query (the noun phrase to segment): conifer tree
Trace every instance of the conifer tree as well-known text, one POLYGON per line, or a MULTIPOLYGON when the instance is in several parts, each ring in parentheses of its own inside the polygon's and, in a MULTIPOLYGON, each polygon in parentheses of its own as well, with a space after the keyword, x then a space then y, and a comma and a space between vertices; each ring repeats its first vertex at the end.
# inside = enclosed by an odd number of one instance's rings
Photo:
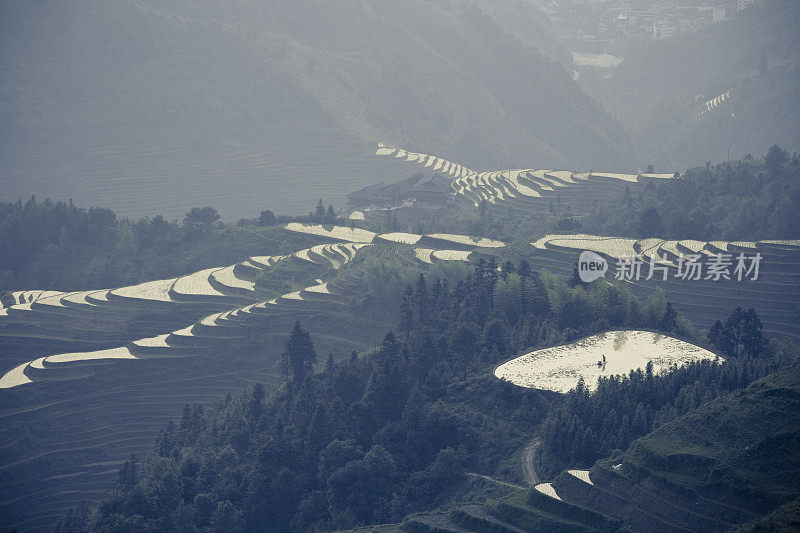
POLYGON ((285 349, 282 358, 282 364, 287 378, 296 383, 301 383, 314 364, 317 360, 317 356, 309 333, 303 329, 299 321, 297 320, 287 341, 285 349))

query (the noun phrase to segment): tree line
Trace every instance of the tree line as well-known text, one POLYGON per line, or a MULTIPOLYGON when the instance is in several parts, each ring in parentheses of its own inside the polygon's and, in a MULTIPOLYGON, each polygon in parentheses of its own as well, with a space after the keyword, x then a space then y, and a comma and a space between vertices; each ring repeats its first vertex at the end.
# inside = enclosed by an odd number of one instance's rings
MULTIPOLYGON (((331 206, 319 216, 313 212, 307 217, 277 216, 266 209, 257 220, 242 220, 240 225, 261 226, 257 235, 249 232, 250 228, 226 226, 215 208, 208 206, 190 208, 180 221, 170 221, 159 215, 134 219, 119 217, 111 210, 103 208, 81 208, 68 201, 37 200, 35 196, 26 201, 0 202, 0 296, 6 291, 28 289, 76 290, 115 287, 188 273, 198 263, 217 263, 229 256, 231 262, 241 259, 243 251, 253 247, 252 241, 263 247, 266 227, 294 220, 330 222, 336 219, 331 206)), ((269 235, 265 236, 280 243, 285 237, 269 235)))

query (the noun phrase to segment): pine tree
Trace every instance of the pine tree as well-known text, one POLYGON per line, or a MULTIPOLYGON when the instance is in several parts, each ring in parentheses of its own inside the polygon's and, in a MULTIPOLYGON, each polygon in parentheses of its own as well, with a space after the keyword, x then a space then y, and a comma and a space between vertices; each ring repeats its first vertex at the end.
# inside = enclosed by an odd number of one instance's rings
POLYGON ((716 321, 709 330, 707 336, 714 348, 724 354, 729 355, 731 347, 729 332, 721 320, 716 320, 716 321))
POLYGON ((257 422, 264 410, 264 401, 266 394, 265 388, 261 383, 257 383, 253 388, 252 394, 249 406, 249 412, 252 420, 257 422))
POLYGON ((129 459, 124 461, 124 462, 118 473, 117 486, 120 491, 125 494, 131 492, 137 483, 137 464, 135 455, 131 455, 129 459))
POLYGON ((424 414, 424 396, 416 384, 410 392, 408 399, 403 410, 402 417, 403 422, 409 430, 413 430, 417 428, 421 425, 424 414))
POLYGON ((581 462, 585 465, 593 464, 595 457, 595 435, 591 428, 586 427, 581 439, 581 462))
POLYGON ((670 302, 666 302, 666 309, 658 324, 658 329, 663 332, 668 333, 675 331, 677 327, 677 313, 670 302))
POLYGON ((648 426, 648 422, 646 413, 643 404, 640 402, 637 406, 633 419, 632 424, 632 431, 636 437, 643 435, 647 433, 648 426))
POLYGON ((321 198, 319 199, 314 212, 313 218, 321 222, 324 220, 326 214, 324 205, 321 198))
POLYGON ((335 362, 334 355, 333 351, 329 351, 325 366, 325 371, 328 377, 333 377, 332 376, 335 371, 336 367, 335 362))
POLYGON ((495 256, 491 256, 488 262, 487 269, 487 275, 492 289, 496 283, 498 276, 498 267, 495 256))
POLYGON ((749 308, 743 315, 741 322, 742 334, 741 333, 742 353, 749 356, 755 356, 762 355, 767 343, 766 339, 763 337, 762 330, 763 326, 757 314, 753 308, 749 308))
POLYGON ((475 281, 478 282, 482 282, 486 274, 487 267, 485 259, 481 256, 476 263, 474 269, 473 269, 475 281))
POLYGON ((523 259, 520 262, 519 267, 517 272, 523 279, 530 277, 531 273, 531 268, 527 260, 523 259))
POLYGON ((297 320, 287 341, 285 350, 282 357, 282 364, 287 378, 296 383, 301 383, 312 366, 317 360, 317 356, 309 333, 303 329, 299 321, 297 320))

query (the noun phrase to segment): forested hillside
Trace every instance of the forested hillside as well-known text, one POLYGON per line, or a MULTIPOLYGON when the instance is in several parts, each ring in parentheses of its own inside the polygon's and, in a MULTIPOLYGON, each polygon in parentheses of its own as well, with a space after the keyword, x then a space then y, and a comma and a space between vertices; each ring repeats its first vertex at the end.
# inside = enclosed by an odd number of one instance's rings
POLYGON ((683 490, 693 490, 756 512, 770 511, 797 498, 799 463, 798 449, 800 420, 800 393, 800 368, 795 362, 743 389, 721 397, 669 423, 634 443, 622 457, 623 471, 633 478, 654 475, 683 490))
POLYGON ((641 187, 629 187, 617 196, 593 201, 589 209, 581 209, 583 203, 572 204, 567 190, 548 200, 548 207, 535 213, 485 202, 476 209, 469 208, 441 213, 432 219, 423 221, 420 227, 437 226, 453 231, 466 227, 472 232, 499 238, 527 239, 546 233, 585 233, 619 237, 714 240, 795 239, 800 233, 800 157, 775 144, 760 157, 748 154, 742 159, 690 168, 673 179, 660 180, 641 187))
MULTIPOLYGON (((376 349, 360 355, 354 353, 338 364, 329 356, 321 373, 310 372, 310 363, 325 356, 314 351, 313 341, 298 322, 289 336, 283 356, 288 383, 269 396, 259 384, 214 406, 187 406, 179 422, 163 428, 152 459, 130 459, 121 469, 113 495, 92 515, 71 514, 60 524, 66 529, 80 522, 99 529, 268 530, 340 529, 363 523, 401 520, 407 514, 437 505, 463 480, 465 471, 493 472, 543 419, 546 427, 573 428, 558 422, 561 410, 547 416, 551 396, 512 386, 491 377, 488 370, 521 348, 569 340, 608 327, 604 317, 612 313, 607 302, 620 302, 628 308, 626 326, 674 329, 681 320, 663 320, 671 311, 657 297, 643 307, 632 296, 605 284, 571 287, 556 277, 530 272, 525 263, 504 265, 504 275, 482 260, 465 279, 452 284, 422 277, 404 292, 397 326, 376 349)), ((607 404, 608 391, 614 389, 613 397, 629 405, 645 392, 628 394, 625 389, 649 387, 662 392, 652 397, 662 404, 674 402, 682 413, 723 391, 743 386, 774 364, 753 359, 717 366, 700 365, 658 376, 637 372, 622 380, 611 380, 590 397, 581 388, 564 398, 564 405, 588 413, 589 402, 607 404)), ((640 404, 626 436, 609 444, 623 446, 666 417, 655 417, 649 403, 644 415, 640 404)), ((594 461, 609 449, 602 439, 587 449, 582 430, 569 461, 594 461)), ((623 405, 611 402, 627 420, 623 405)))
MULTIPOLYGON (((628 375, 601 378, 596 391, 590 393, 581 385, 566 395, 563 399, 548 415, 542 425, 543 443, 541 465, 554 477, 561 470, 570 466, 590 466, 599 458, 626 449, 634 440, 724 394, 744 387, 775 370, 782 363, 780 354, 772 353, 758 340, 758 347, 738 357, 731 352, 723 352, 729 359, 722 365, 705 361, 686 365, 673 371, 666 377, 655 376, 651 366, 628 375)), ((761 339, 760 327, 754 326, 746 335, 761 339)))
POLYGON ((3 2, 0 12, 0 531, 76 533, 182 532, 499 533, 749 533, 800 529, 800 1, 666 0, 117 0, 3 2))
MULTIPOLYGON (((576 531, 587 532, 670 531, 715 532, 795 531, 797 524, 797 471, 800 461, 796 453, 798 368, 795 354, 778 370, 751 384, 702 404, 634 442, 625 454, 618 450, 584 470, 572 458, 571 467, 530 488, 511 485, 512 493, 480 503, 463 503, 408 517, 399 531, 416 532, 576 531)), ((681 379, 680 373, 673 373, 665 379, 631 375, 631 382, 640 381, 636 387, 653 387, 652 393, 681 379)), ((569 404, 591 413, 597 406, 592 396, 581 399, 582 390, 570 393, 569 404)), ((695 388, 710 385, 699 373, 695 388)), ((585 446, 585 439, 572 445, 573 450, 585 446)), ((621 393, 617 401, 626 402, 625 391, 621 393)), ((389 526, 381 531, 398 531, 389 526)), ((723 372, 731 368, 724 363, 723 372)))
MULTIPOLYGON (((164 360, 106 364, 107 368, 33 361, 24 370, 38 382, 34 396, 18 387, 8 397, 22 408, 3 411, 9 431, 20 432, 24 439, 11 447, 20 458, 38 449, 58 457, 76 457, 86 471, 73 474, 90 481, 98 510, 82 507, 63 517, 60 528, 162 530, 331 529, 398 520, 479 496, 465 480, 497 475, 513 484, 521 479, 518 455, 536 438, 535 468, 540 476, 556 475, 563 468, 587 467, 606 456, 617 457, 639 437, 689 415, 719 397, 743 387, 795 358, 795 348, 768 342, 756 313, 738 309, 706 333, 683 318, 658 290, 636 298, 626 286, 599 281, 589 284, 529 267, 539 253, 524 242, 511 244, 456 235, 374 234, 364 229, 312 224, 218 226, 213 208, 190 210, 180 225, 159 220, 118 220, 110 211, 82 210, 70 205, 33 201, 6 205, 4 230, 11 241, 14 230, 30 226, 29 245, 12 272, 25 272, 25 264, 41 264, 43 252, 84 246, 92 261, 117 248, 120 237, 137 227, 142 266, 154 267, 159 246, 168 254, 194 253, 203 262, 217 239, 228 240, 232 254, 251 234, 271 249, 297 245, 312 234, 328 238, 357 237, 372 243, 344 266, 329 243, 285 255, 256 279, 251 301, 283 295, 263 304, 274 316, 258 332, 249 318, 253 305, 205 317, 193 326, 165 335, 171 341, 141 355, 164 360), (491 375, 497 365, 531 349, 562 344, 613 329, 646 329, 683 338, 724 355, 723 364, 698 363, 656 374, 646 369, 603 379, 594 393, 580 386, 565 396, 513 386, 491 375), (111 493, 104 490, 108 472, 93 472, 96 451, 73 449, 65 427, 46 437, 36 411, 63 413, 68 424, 94 409, 113 409, 113 404, 70 397, 78 391, 108 395, 133 413, 152 395, 160 399, 157 413, 140 421, 108 422, 124 436, 90 437, 113 442, 115 456, 128 447, 138 454, 123 465, 111 493), (163 427, 152 457, 143 455, 160 424, 177 415, 176 405, 196 397, 203 402, 186 406, 180 420, 163 427), (394 328, 375 349, 365 349, 364 340, 375 338, 392 311, 400 308, 394 328), (165 392, 152 377, 181 369, 180 387, 165 392), (291 293, 315 277, 333 275, 329 282, 291 293), (56 390, 66 394, 53 408, 46 396, 56 390), (446 245, 466 250, 436 250, 410 247, 446 245), (285 335, 289 335, 280 365, 275 362, 285 335), (319 343, 306 331, 319 331, 319 343), (416 280, 404 290, 402 281, 416 280)), ((709 184, 709 176, 730 170, 709 168, 662 185, 708 192, 707 204, 714 205, 727 193, 756 197, 747 176, 763 174, 764 201, 781 196, 797 164, 777 147, 762 161, 741 161, 739 182, 709 184)), ((47 460, 33 458, 24 465, 9 464, 4 478, 28 493, 39 483, 48 484, 42 501, 50 504, 58 484, 44 478, 47 460)), ((625 201, 640 207, 646 198, 668 202, 670 197, 655 187, 625 201)), ((308 218, 316 223, 333 220, 321 203, 308 218)), ((475 223, 490 226, 498 214, 481 208, 475 223)), ((132 263, 137 255, 129 250, 116 265, 132 263)), ((172 290, 162 305, 177 307, 172 290)), ((81 434, 99 431, 93 420, 81 434)), ((262 222, 276 222, 267 211, 262 222)), ((267 265, 270 258, 250 257, 267 265)))
POLYGON ((196 270, 198 264, 223 264, 238 260, 243 250, 272 249, 290 252, 292 246, 313 240, 300 236, 289 246, 284 235, 275 227, 219 225, 219 215, 213 207, 197 208, 187 211, 180 223, 168 221, 161 216, 127 219, 106 208, 81 208, 70 202, 54 202, 48 198, 40 201, 33 197, 26 201, 0 202, 0 296, 6 291, 41 288, 50 290, 75 291, 93 288, 121 286, 184 274, 196 270))
POLYGON ((575 219, 583 228, 600 228, 605 235, 656 236, 668 239, 733 240, 768 239, 795 239, 800 233, 800 159, 779 146, 773 145, 760 160, 748 155, 744 159, 688 169, 679 179, 648 187, 640 195, 628 195, 622 199, 622 209, 615 209, 610 205, 600 206, 592 216, 575 219))

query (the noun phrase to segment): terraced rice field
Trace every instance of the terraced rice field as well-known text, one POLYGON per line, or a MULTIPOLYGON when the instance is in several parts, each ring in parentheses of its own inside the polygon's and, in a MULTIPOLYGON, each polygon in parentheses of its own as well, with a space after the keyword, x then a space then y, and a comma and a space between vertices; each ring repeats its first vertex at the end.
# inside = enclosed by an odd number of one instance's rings
MULTIPOLYGON (((11 301, 11 305, 19 305, 27 303, 31 303, 38 300, 44 300, 50 298, 56 297, 65 293, 57 291, 31 290, 25 291, 14 291, 9 293, 8 297, 11 301)), ((0 309, 4 308, 4 304, 0 301, 0 309)))
POLYGON ((559 500, 561 499, 556 492, 551 483, 547 482, 538 484, 533 488, 537 491, 549 497, 559 500))
POLYGON ((469 261, 470 256, 472 252, 467 251, 455 250, 435 250, 431 255, 432 258, 443 261, 469 261))
POLYGON ((301 223, 289 223, 285 228, 289 230, 328 238, 339 239, 344 241, 368 243, 371 243, 376 234, 366 230, 358 228, 351 228, 340 226, 335 226, 328 228, 322 225, 307 224, 301 223))
MULTIPOLYGON (((39 326, 25 333, 33 336, 45 326, 65 337, 85 337, 86 330, 70 330, 68 323, 82 321, 99 331, 107 326, 124 345, 80 352, 57 352, 60 341, 52 341, 51 353, 13 366, 0 377, 0 440, 4 450, 0 464, 0 514, 3 522, 24 530, 43 527, 85 500, 92 503, 109 486, 121 461, 132 453, 142 455, 151 449, 160 427, 178 414, 185 402, 215 402, 233 390, 255 382, 274 383, 280 378, 276 363, 284 336, 298 317, 312 333, 318 349, 343 353, 371 345, 388 326, 368 318, 353 316, 347 305, 350 296, 362 286, 357 270, 336 278, 336 283, 311 281, 306 288, 267 301, 263 300, 208 314, 208 308, 233 305, 241 296, 215 290, 227 301, 194 303, 164 297, 163 286, 153 295, 152 282, 141 290, 115 291, 117 299, 86 301, 89 295, 73 298, 81 308, 61 307, 57 313, 13 308, 10 318, 16 326, 37 322, 39 326), (154 335, 126 340, 125 317, 131 317, 126 308, 144 303, 166 306, 174 320, 191 320, 190 325, 154 335), (244 341, 254 328, 268 335, 267 355, 252 361, 231 348, 244 341), (103 321, 111 313, 121 316, 103 321), (156 299, 142 299, 145 294, 156 299)), ((185 285, 195 291, 180 293, 207 298, 209 286, 198 282, 185 285)), ((335 257, 340 265, 359 248, 358 243, 341 243, 345 251, 335 257)), ((288 257, 275 263, 296 269, 302 266, 288 257)), ((152 331, 169 325, 168 321, 150 325, 152 331)), ((13 339, 13 333, 2 323, 4 334, 13 339)), ((312 273, 317 263, 305 261, 312 273)), ((220 270, 204 271, 209 278, 220 270)))
POLYGON ((730 90, 714 98, 705 102, 701 111, 701 115, 707 113, 718 110, 725 104, 730 102, 730 90))
MULTIPOLYGON (((110 359, 136 359, 140 349, 149 348, 148 356, 171 357, 171 348, 179 349, 181 343, 191 342, 194 348, 208 348, 196 339, 214 339, 214 335, 204 335, 215 328, 224 329, 226 338, 247 334, 250 317, 281 312, 282 306, 294 301, 314 300, 319 305, 327 295, 335 304, 340 291, 330 290, 326 282, 316 278, 315 284, 271 299, 256 284, 257 275, 273 267, 295 261, 334 270, 341 268, 376 237, 374 233, 356 228, 330 227, 292 223, 287 225, 287 230, 351 241, 319 245, 284 256, 254 256, 234 265, 204 269, 184 276, 115 289, 66 294, 52 291, 17 291, 11 295, 16 303, 4 309, 4 318, 0 324, 0 335, 10 337, 39 337, 48 332, 52 338, 82 342, 89 340, 108 347, 92 350, 59 353, 32 358, 29 362, 15 365, 0 378, 0 388, 10 388, 33 382, 25 371, 51 369, 55 363, 83 362, 110 359), (159 330, 170 321, 139 324, 143 337, 131 339, 128 325, 139 313, 167 311, 174 319, 196 321, 194 325, 177 327, 170 334, 159 330), (80 329, 70 328, 69 323, 86 324, 80 329), (56 308, 62 312, 56 313, 44 308, 56 308), (214 307, 225 309, 210 314, 214 307)), ((414 254, 421 263, 439 261, 468 261, 472 252, 465 250, 415 249, 414 254)), ((496 247, 504 245, 496 241, 457 235, 431 235, 432 240, 471 245, 475 247, 496 247)), ((380 242, 413 244, 424 237, 405 233, 379 235, 380 242)))
POLYGON ((177 277, 172 279, 160 280, 121 288, 110 291, 112 295, 122 298, 147 300, 162 301, 168 302, 172 300, 169 295, 170 290, 178 279, 177 277))
MULTIPOLYGON (((0 512, 3 523, 22 529, 42 528, 82 501, 94 502, 111 483, 117 467, 131 452, 140 455, 151 449, 160 428, 188 402, 216 402, 230 391, 255 382, 276 383, 281 379, 276 365, 285 335, 297 318, 311 331, 319 351, 343 353, 373 345, 389 326, 359 313, 350 304, 360 293, 363 275, 355 264, 345 268, 361 250, 383 248, 422 268, 436 261, 468 261, 477 256, 502 250, 505 243, 462 235, 393 233, 380 235, 355 228, 298 224, 286 229, 317 236, 322 243, 284 255, 252 255, 232 265, 207 268, 178 278, 152 281, 129 287, 65 293, 38 290, 18 291, 7 296, 0 312, 0 335, 4 340, 0 386, 0 512), (237 350, 255 329, 266 335, 265 353, 254 359, 248 350, 237 350), (280 291, 261 282, 268 272, 292 288, 280 291)), ((533 266, 570 274, 581 246, 590 246, 612 259, 626 249, 667 258, 683 250, 697 251, 764 252, 763 280, 748 286, 705 285, 668 287, 668 296, 692 319, 692 308, 681 302, 695 303, 701 293, 706 317, 729 311, 732 303, 749 294, 758 301, 766 329, 791 326, 774 320, 773 310, 785 316, 784 306, 795 305, 798 241, 765 241, 757 243, 702 243, 691 241, 670 243, 655 239, 636 241, 581 235, 572 237, 548 236, 533 243, 533 266)), ((588 176, 547 171, 515 178, 552 189, 586 180, 588 176)), ((653 287, 634 283, 632 288, 645 297, 653 287)), ((582 485, 591 486, 580 471, 568 475, 582 485)), ((571 370, 557 373, 556 387, 565 381, 571 370)), ((550 488, 567 501, 557 479, 550 488)), ((632 357, 622 355, 618 360, 632 366, 632 357)), ((606 373, 612 372, 612 362, 606 361, 606 373)))
POLYGON ((412 245, 416 244, 422 237, 421 235, 411 234, 413 233, 394 232, 396 233, 387 233, 379 235, 379 238, 386 241, 395 242, 412 245))
POLYGON ((473 247, 486 248, 501 248, 505 246, 504 242, 478 237, 475 238, 463 235, 443 234, 429 234, 426 238, 435 240, 444 241, 448 243, 455 243, 473 247))
POLYGON ((391 157, 417 163, 427 168, 431 167, 434 170, 438 170, 455 178, 465 176, 474 172, 466 167, 443 158, 431 155, 411 152, 402 149, 398 149, 379 143, 376 155, 391 157))
MULTIPOLYGON (((589 235, 572 235, 568 236, 550 235, 543 238, 546 246, 552 249, 557 249, 561 248, 572 249, 589 250, 605 256, 612 259, 617 259, 631 256, 635 253, 634 249, 635 239, 597 237, 589 235)), ((538 245, 541 246, 542 241, 540 240, 538 245)))
POLYGON ((423 248, 414 248, 413 252, 416 259, 424 263, 432 264, 432 260, 431 258, 434 251, 433 249, 423 248))
POLYGON ((495 369, 495 376, 520 386, 564 393, 575 387, 581 377, 589 390, 596 389, 598 377, 628 374, 631 370, 644 369, 648 362, 652 362, 655 373, 673 366, 701 360, 717 360, 718 356, 709 351, 681 340, 660 334, 646 331, 626 330, 598 334, 569 344, 533 351, 503 364, 495 369))
POLYGON ((612 280, 617 272, 618 259, 638 256, 641 261, 639 279, 629 279, 625 282, 635 295, 645 299, 656 288, 664 289, 668 300, 698 327, 709 327, 718 319, 723 319, 737 306, 756 309, 764 326, 764 332, 773 336, 800 339, 800 327, 794 319, 797 303, 800 299, 800 241, 790 240, 749 242, 697 241, 693 240, 667 241, 660 239, 633 239, 577 234, 573 235, 547 235, 531 243, 534 253, 530 261, 531 266, 570 276, 582 251, 592 250, 604 257, 610 263, 605 279, 612 280), (717 254, 730 254, 729 279, 707 279, 709 266, 717 254), (739 254, 745 254, 745 267, 749 269, 756 254, 761 256, 757 279, 752 279, 753 272, 739 280, 735 272, 739 254), (683 279, 688 270, 685 265, 691 256, 699 256, 698 261, 703 264, 700 279, 683 279), (648 281, 651 262, 657 267, 648 281))
MULTIPOLYGON (((155 281, 108 291, 107 305, 85 301, 92 292, 82 293, 78 299, 73 298, 69 303, 81 303, 84 308, 80 317, 69 313, 72 309, 60 304, 66 313, 56 314, 42 312, 41 303, 57 297, 66 301, 68 295, 43 291, 32 291, 25 299, 39 298, 27 303, 13 305, 6 310, 11 313, 0 325, 0 335, 23 336, 25 327, 30 328, 29 336, 40 334, 43 328, 59 329, 64 320, 83 319, 93 322, 99 328, 124 330, 123 324, 132 318, 132 313, 148 309, 159 310, 173 308, 178 315, 186 318, 205 309, 210 305, 229 306, 249 300, 262 305, 268 303, 256 289, 256 281, 237 276, 237 267, 260 271, 295 258, 305 262, 336 270, 353 258, 366 243, 339 243, 320 245, 276 258, 253 257, 241 263, 226 267, 205 269, 179 278, 155 281), (109 313, 117 312, 117 324, 108 325, 109 313)), ((32 382, 25 374, 25 370, 32 367, 42 370, 51 368, 51 364, 106 359, 137 359, 126 345, 106 349, 50 355, 15 367, 0 379, 0 388, 9 388, 32 382)), ((201 317, 197 325, 211 327, 235 325, 242 336, 247 332, 245 316, 254 314, 254 306, 249 304, 201 317)), ((171 347, 170 340, 195 337, 194 326, 188 326, 154 337, 128 340, 135 352, 137 347, 171 347)), ((305 289, 315 294, 331 294, 325 283, 319 280, 318 284, 305 289)), ((296 299, 302 300, 300 290, 282 296, 276 301, 296 299)), ((73 331, 77 341, 85 336, 85 332, 73 331)), ((158 355, 165 357, 171 355, 164 351, 158 355)))
POLYGON ((590 477, 590 471, 586 470, 581 470, 573 469, 566 472, 587 484, 594 485, 590 477))
POLYGON ((608 68, 616 66, 622 62, 622 58, 609 54, 586 53, 580 52, 572 52, 573 62, 575 66, 588 66, 602 68, 608 68))
POLYGON ((432 261, 467 261, 482 241, 464 236, 450 236, 452 240, 431 240, 460 246, 457 250, 436 246, 416 258, 415 243, 426 236, 395 233, 381 236, 355 228, 292 225, 288 230, 317 235, 323 243, 284 255, 254 255, 232 265, 207 268, 176 278, 152 281, 133 286, 66 293, 38 290, 18 291, 4 298, 11 305, 0 309, 0 371, 0 521, 21 530, 44 528, 82 502, 95 503, 112 483, 118 467, 130 454, 143 455, 150 451, 161 427, 176 417, 187 402, 216 403, 229 392, 257 382, 276 383, 282 379, 277 364, 287 332, 298 318, 311 333, 319 352, 343 354, 373 346, 391 325, 363 315, 353 303, 361 293, 363 272, 350 262, 363 250, 380 246, 423 268, 432 261), (255 330, 264 337, 263 353, 253 355, 252 348, 244 349, 255 330), (265 277, 292 288, 281 293, 262 281, 265 277))
POLYGON ((375 155, 416 163, 429 170, 440 173, 451 180, 451 195, 459 202, 476 207, 484 203, 492 208, 514 209, 529 212, 544 212, 553 208, 561 210, 569 207, 573 212, 589 208, 599 199, 610 199, 621 198, 627 188, 640 187, 648 182, 673 178, 673 173, 630 174, 605 172, 575 172, 563 170, 523 169, 509 169, 480 172, 439 157, 413 153, 380 144, 375 155))
POLYGON ((451 510, 418 515, 408 520, 408 529, 447 532, 478 532, 499 531, 521 533, 525 531, 633 531, 637 532, 668 531, 672 532, 689 531, 720 533, 734 529, 736 525, 749 521, 757 516, 743 505, 707 498, 686 490, 678 490, 651 476, 636 482, 598 464, 588 470, 571 469, 561 472, 552 482, 540 483, 529 490, 518 490, 485 505, 471 503, 459 506, 451 510))

